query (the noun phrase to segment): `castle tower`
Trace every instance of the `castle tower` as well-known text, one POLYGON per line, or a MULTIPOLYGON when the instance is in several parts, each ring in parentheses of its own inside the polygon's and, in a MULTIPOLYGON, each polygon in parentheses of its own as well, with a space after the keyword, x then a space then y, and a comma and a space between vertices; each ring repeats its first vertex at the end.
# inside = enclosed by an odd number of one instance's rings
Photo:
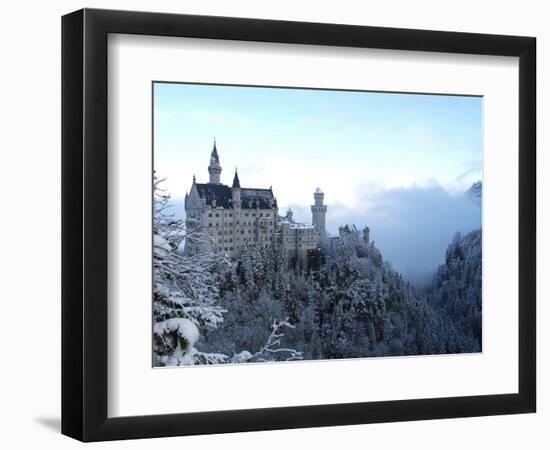
POLYGON ((293 212, 291 208, 289 207, 287 211, 286 216, 287 220, 292 223, 293 221, 293 212))
POLYGON ((369 244, 370 240, 370 230, 368 226, 365 226, 363 230, 363 239, 366 244, 369 244))
POLYGON ((209 183, 220 184, 220 179, 222 168, 220 164, 219 158, 216 146, 216 141, 214 140, 213 150, 212 151, 210 161, 210 165, 208 166, 209 178, 209 183))
POLYGON ((325 221, 327 206, 323 204, 324 197, 324 193, 318 187, 314 194, 314 199, 315 203, 311 206, 312 218, 312 223, 320 233, 321 235, 325 235, 325 221))
POLYGON ((237 169, 235 169, 235 173, 233 182, 232 187, 232 204, 234 209, 240 209, 241 207, 241 191, 240 182, 238 176, 237 169))

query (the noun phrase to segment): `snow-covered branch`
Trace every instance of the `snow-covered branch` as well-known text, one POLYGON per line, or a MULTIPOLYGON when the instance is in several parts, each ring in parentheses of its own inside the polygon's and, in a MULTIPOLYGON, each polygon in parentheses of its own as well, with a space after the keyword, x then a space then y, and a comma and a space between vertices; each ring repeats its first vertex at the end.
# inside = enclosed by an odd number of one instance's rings
POLYGON ((289 348, 280 347, 282 338, 285 334, 280 331, 286 327, 294 329, 294 326, 286 319, 282 320, 274 320, 272 324, 272 330, 266 342, 256 353, 252 354, 248 352, 242 352, 231 357, 229 361, 233 363, 238 362, 263 362, 273 360, 273 354, 283 353, 286 356, 285 360, 288 361, 299 360, 303 359, 302 352, 289 348))

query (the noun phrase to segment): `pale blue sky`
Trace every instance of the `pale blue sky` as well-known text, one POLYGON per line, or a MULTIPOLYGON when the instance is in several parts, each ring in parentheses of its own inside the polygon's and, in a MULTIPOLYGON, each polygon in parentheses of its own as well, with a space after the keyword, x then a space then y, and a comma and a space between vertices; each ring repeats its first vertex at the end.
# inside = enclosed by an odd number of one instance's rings
POLYGON ((316 187, 321 186, 328 206, 327 220, 329 231, 335 232, 340 223, 352 218, 359 226, 397 219, 385 193, 409 188, 413 192, 438 188, 451 197, 456 197, 474 182, 482 178, 482 98, 453 96, 248 87, 154 83, 154 131, 155 169, 159 175, 167 177, 167 187, 176 201, 190 189, 193 173, 201 183, 208 180, 207 165, 215 136, 222 166, 222 183, 230 184, 237 165, 242 187, 273 187, 282 213, 291 205, 301 221, 310 221, 309 207, 316 187))

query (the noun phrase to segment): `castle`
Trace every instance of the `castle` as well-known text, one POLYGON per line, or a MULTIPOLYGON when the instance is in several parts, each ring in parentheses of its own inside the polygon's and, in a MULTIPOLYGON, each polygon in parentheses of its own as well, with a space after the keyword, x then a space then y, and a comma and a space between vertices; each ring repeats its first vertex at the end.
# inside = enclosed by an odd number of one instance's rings
POLYGON ((209 183, 197 183, 194 175, 190 192, 185 197, 187 237, 185 244, 185 253, 190 254, 201 252, 223 252, 233 259, 237 259, 246 249, 253 247, 274 248, 286 248, 289 258, 305 261, 309 252, 319 248, 321 239, 325 234, 325 221, 327 206, 323 204, 324 194, 318 187, 314 194, 314 203, 311 207, 312 217, 312 224, 297 223, 293 218, 293 212, 289 209, 285 216, 280 216, 276 198, 271 188, 242 188, 236 169, 231 187, 220 182, 222 169, 215 140, 208 167, 209 183))

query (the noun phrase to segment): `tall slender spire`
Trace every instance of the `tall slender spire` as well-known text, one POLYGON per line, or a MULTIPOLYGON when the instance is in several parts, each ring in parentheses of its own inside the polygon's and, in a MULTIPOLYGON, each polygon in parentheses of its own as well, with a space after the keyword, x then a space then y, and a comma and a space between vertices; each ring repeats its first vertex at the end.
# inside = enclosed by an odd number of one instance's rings
POLYGON ((232 187, 233 188, 240 188, 240 183, 238 175, 237 168, 235 168, 235 173, 233 182, 232 187))
POLYGON ((214 137, 214 141, 213 148, 211 155, 211 158, 219 163, 219 156, 217 150, 216 144, 216 140, 214 137))
POLYGON ((220 184, 220 178, 222 170, 220 163, 219 157, 216 144, 216 140, 214 139, 213 149, 212 150, 210 160, 210 164, 208 167, 209 176, 210 176, 209 182, 215 184, 220 184))
POLYGON ((237 168, 235 168, 235 173, 231 191, 232 197, 232 204, 233 208, 239 210, 241 207, 241 193, 240 182, 238 176, 237 168))

